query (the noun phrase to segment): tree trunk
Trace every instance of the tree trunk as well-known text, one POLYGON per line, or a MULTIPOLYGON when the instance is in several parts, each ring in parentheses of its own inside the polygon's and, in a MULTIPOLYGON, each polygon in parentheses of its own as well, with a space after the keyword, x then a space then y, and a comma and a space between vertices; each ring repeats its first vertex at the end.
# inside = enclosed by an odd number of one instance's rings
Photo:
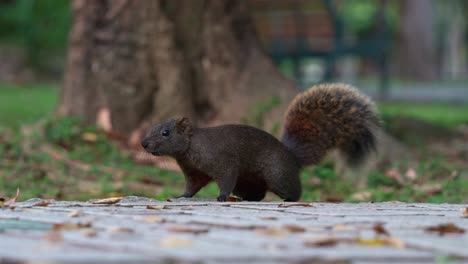
POLYGON ((109 129, 127 135, 147 121, 155 122, 171 117, 188 116, 196 123, 203 125, 208 123, 245 122, 253 119, 249 116, 261 114, 275 116, 271 120, 280 120, 285 107, 297 92, 293 83, 280 74, 266 55, 261 52, 245 1, 209 0, 177 1, 85 0, 74 0, 72 5, 74 18, 70 38, 66 73, 58 112, 63 115, 71 115, 80 117, 89 123, 102 122, 102 116, 107 117, 109 129), (282 103, 272 111, 257 110, 256 105, 274 97, 282 103))
POLYGON ((398 64, 400 76, 417 80, 434 80, 437 76, 436 48, 435 45, 433 1, 425 0, 411 0, 409 1, 400 1, 400 5, 402 10, 400 32, 398 47, 399 51, 399 62, 398 64))

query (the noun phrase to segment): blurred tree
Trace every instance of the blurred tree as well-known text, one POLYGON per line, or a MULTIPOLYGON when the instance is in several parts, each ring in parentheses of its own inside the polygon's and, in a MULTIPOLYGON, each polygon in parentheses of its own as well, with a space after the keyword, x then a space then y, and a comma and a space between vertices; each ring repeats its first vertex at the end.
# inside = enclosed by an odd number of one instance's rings
POLYGON ((398 59, 399 63, 398 67, 401 76, 417 80, 434 80, 437 76, 437 69, 435 37, 435 26, 433 5, 433 1, 425 0, 400 0, 401 13, 400 30, 398 47, 399 53, 398 59))
POLYGON ((70 9, 68 0, 2 0, 0 3, 0 42, 8 44, 12 44, 19 47, 24 51, 28 63, 37 69, 54 70, 57 68, 62 68, 62 64, 58 67, 54 65, 50 65, 55 56, 63 55, 65 51, 67 36, 70 24, 70 9))
MULTIPOLYGON (((286 105, 297 92, 293 83, 280 74, 267 56, 261 52, 245 1, 223 0, 162 1, 98 0, 94 1, 74 0, 72 4, 73 19, 70 37, 66 72, 59 110, 61 114, 78 116, 91 123, 106 117, 114 131, 127 134, 150 120, 155 121, 177 116, 188 116, 200 124, 223 122, 239 122, 248 115, 259 101, 276 97, 286 105)), ((282 114, 284 106, 275 111, 282 114)))

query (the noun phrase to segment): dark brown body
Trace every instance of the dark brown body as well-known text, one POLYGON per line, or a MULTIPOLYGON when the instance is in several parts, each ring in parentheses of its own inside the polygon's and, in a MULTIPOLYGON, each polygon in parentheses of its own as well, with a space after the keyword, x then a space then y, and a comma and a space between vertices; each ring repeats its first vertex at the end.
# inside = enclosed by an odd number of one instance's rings
POLYGON ((292 153, 273 136, 259 129, 244 125, 225 125, 216 127, 194 129, 190 146, 185 154, 174 156, 186 176, 186 187, 183 197, 191 197, 213 179, 220 188, 220 199, 226 198, 231 192, 246 200, 259 201, 263 199, 267 190, 271 191, 285 200, 294 201, 299 200, 301 193, 301 186, 299 176, 300 165, 292 153))
POLYGON ((379 119, 376 115, 372 101, 352 87, 344 84, 326 84, 315 86, 297 96, 291 104, 287 112, 283 128, 284 132, 281 142, 266 132, 253 127, 242 125, 229 125, 207 128, 193 128, 186 118, 169 120, 153 126, 142 141, 142 146, 153 155, 165 155, 174 157, 182 169, 186 179, 186 188, 183 197, 191 197, 211 181, 215 181, 221 190, 217 200, 225 201, 231 192, 245 200, 258 201, 264 198, 266 191, 271 191, 287 201, 297 201, 301 196, 301 187, 299 173, 301 167, 319 162, 330 149, 338 148, 351 165, 358 165, 375 147, 373 130, 379 126, 379 119))

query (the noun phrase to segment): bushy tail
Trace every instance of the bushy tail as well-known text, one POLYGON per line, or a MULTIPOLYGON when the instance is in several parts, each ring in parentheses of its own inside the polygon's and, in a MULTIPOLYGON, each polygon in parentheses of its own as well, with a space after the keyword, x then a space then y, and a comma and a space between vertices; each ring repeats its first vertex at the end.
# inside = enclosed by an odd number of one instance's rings
POLYGON ((316 164, 323 158, 330 149, 337 148, 345 155, 347 162, 351 165, 358 165, 375 147, 375 137, 373 132, 379 125, 380 121, 376 113, 375 107, 370 98, 362 94, 349 85, 336 83, 338 84, 324 84, 313 86, 295 97, 286 114, 282 142, 298 159, 302 165, 316 164))

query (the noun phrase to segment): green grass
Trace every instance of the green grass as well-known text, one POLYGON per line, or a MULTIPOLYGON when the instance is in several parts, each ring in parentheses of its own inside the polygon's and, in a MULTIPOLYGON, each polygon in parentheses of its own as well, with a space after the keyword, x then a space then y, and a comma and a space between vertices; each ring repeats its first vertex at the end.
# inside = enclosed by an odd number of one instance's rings
POLYGON ((9 127, 16 127, 22 124, 30 123, 36 121, 52 112, 56 107, 58 95, 56 85, 28 85, 24 86, 4 84, 0 84, 0 126, 9 127))
MULTIPOLYGON (((128 153, 119 149, 115 143, 108 140, 104 133, 93 127, 84 125, 77 119, 72 118, 58 119, 47 117, 57 105, 57 91, 54 85, 32 85, 25 87, 6 85, 0 85, 0 161, 2 165, 0 171, 0 196, 12 197, 19 186, 22 193, 22 200, 34 197, 54 197, 60 199, 82 199, 119 195, 141 195, 163 200, 183 193, 184 179, 180 173, 163 170, 151 165, 136 164, 128 153), (18 126, 31 123, 46 116, 44 126, 32 130, 30 134, 25 135, 18 132, 18 126), (62 161, 44 151, 44 146, 50 147, 61 155, 62 161), (86 132, 97 135, 96 141, 89 141, 83 136, 86 132), (76 163, 87 165, 85 170, 76 163), (75 162, 73 166, 69 161, 75 162)), ((375 171, 363 176, 368 178, 367 185, 360 188, 355 187, 352 180, 340 177, 330 162, 306 169, 302 172, 303 192, 302 199, 306 201, 384 201, 395 200, 413 202, 448 202, 457 203, 468 202, 468 173, 460 170, 457 178, 449 177, 457 170, 448 158, 430 153, 424 155, 416 169, 418 180, 401 185, 385 175, 385 171, 375 171), (439 184, 440 190, 433 193, 419 190, 414 186, 439 184), (357 199, 352 195, 359 192, 367 192, 369 197, 363 200, 357 199)), ((405 103, 385 103, 380 105, 383 115, 390 116, 410 116, 451 127, 467 122, 468 106, 454 106, 446 104, 421 105, 405 103)), ((215 198, 218 192, 216 185, 212 183, 199 193, 196 197, 215 198)), ((392 165, 403 174, 408 167, 392 165)), ((266 200, 280 200, 275 195, 269 195, 266 200)))
POLYGON ((428 122, 448 127, 454 127, 461 124, 468 124, 468 105, 446 104, 439 103, 423 104, 410 103, 392 102, 385 102, 378 105, 380 111, 384 116, 393 117, 403 116, 421 119, 428 122))

